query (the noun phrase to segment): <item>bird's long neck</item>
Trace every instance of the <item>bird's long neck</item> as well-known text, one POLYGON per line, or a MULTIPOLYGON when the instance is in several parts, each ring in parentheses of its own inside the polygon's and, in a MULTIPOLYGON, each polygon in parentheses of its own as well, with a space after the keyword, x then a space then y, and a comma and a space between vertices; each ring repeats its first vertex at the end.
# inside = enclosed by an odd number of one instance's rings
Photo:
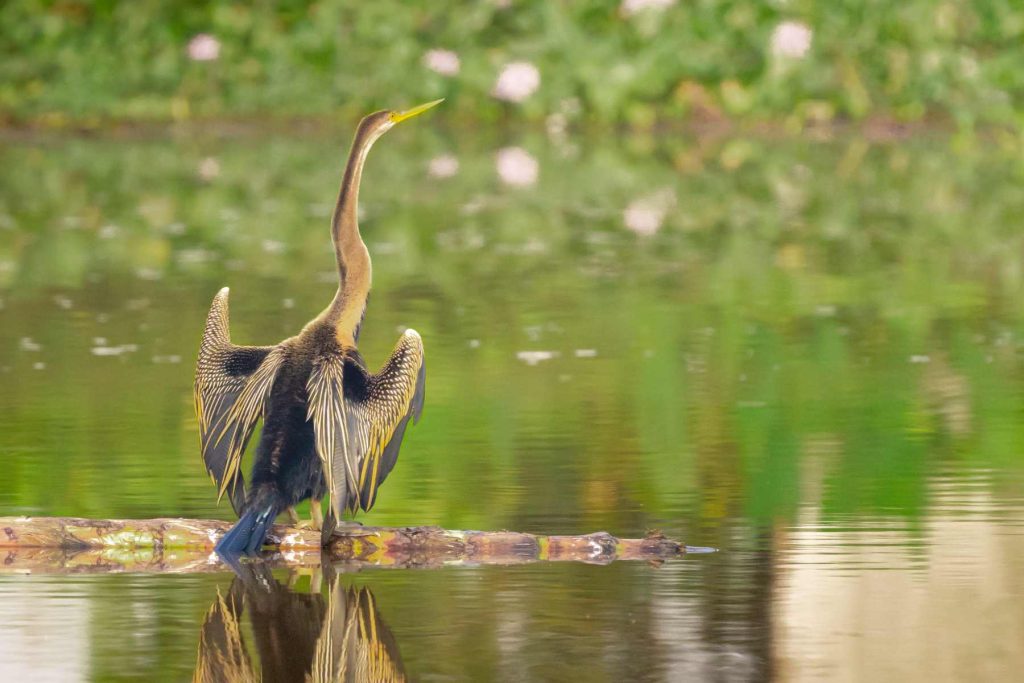
POLYGON ((372 279, 372 268, 369 254, 358 227, 358 196, 363 167, 370 148, 378 135, 366 125, 364 121, 358 128, 350 153, 332 219, 331 232, 336 254, 339 277, 339 289, 329 307, 324 313, 327 321, 334 326, 339 340, 346 345, 354 345, 358 327, 362 319, 372 279))

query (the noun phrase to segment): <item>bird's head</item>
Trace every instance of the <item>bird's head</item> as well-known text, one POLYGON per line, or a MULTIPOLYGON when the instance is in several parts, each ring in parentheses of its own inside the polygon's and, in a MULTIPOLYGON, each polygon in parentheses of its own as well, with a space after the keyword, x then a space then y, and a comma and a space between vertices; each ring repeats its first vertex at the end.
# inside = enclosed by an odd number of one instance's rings
POLYGON ((417 116, 443 102, 444 98, 422 104, 403 111, 382 110, 368 115, 360 122, 360 131, 370 144, 397 124, 417 116))

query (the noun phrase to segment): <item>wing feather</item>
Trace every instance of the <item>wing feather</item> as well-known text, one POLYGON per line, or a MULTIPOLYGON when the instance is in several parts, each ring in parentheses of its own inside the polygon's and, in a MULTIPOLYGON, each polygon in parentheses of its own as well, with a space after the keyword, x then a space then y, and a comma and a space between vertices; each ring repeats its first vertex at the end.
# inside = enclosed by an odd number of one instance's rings
POLYGON ((283 353, 279 347, 257 347, 232 345, 229 334, 228 288, 223 288, 214 299, 208 316, 198 358, 194 391, 195 408, 200 428, 201 450, 207 470, 218 487, 218 500, 227 492, 235 512, 240 513, 245 499, 244 478, 240 469, 241 459, 253 431, 264 410, 264 402, 283 359, 283 353))
POLYGON ((216 599, 208 611, 200 630, 196 667, 193 676, 193 683, 208 683, 214 681, 233 681, 246 682, 258 680, 242 635, 241 617, 243 609, 241 593, 233 590, 226 597, 222 596, 218 588, 216 599))
POLYGON ((342 351, 321 356, 314 364, 307 387, 309 401, 308 417, 314 424, 317 452, 322 461, 331 498, 331 507, 336 519, 340 519, 343 510, 369 510, 374 505, 378 487, 394 467, 408 420, 418 421, 422 408, 425 378, 423 345, 420 335, 409 329, 400 339, 387 363, 377 374, 368 374, 358 363, 350 362, 342 351))
POLYGON ((340 514, 346 503, 347 481, 353 477, 345 462, 340 463, 341 468, 334 461, 334 454, 337 449, 346 450, 342 444, 347 442, 345 406, 343 392, 344 355, 339 353, 323 355, 314 362, 307 385, 307 398, 308 402, 307 419, 313 423, 317 454, 321 460, 328 489, 331 493, 331 505, 336 519, 340 519, 340 514))
POLYGON ((379 612, 372 591, 367 587, 345 586, 340 579, 335 579, 328 594, 328 613, 317 642, 310 673, 307 680, 311 682, 330 681, 372 681, 382 683, 406 680, 404 666, 396 639, 379 612))

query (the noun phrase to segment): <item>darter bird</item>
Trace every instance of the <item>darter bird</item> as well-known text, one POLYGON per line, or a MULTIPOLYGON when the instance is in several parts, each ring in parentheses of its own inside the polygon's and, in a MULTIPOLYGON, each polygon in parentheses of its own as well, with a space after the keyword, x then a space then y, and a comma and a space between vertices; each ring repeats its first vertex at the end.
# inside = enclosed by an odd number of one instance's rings
POLYGON ((315 587, 311 593, 295 592, 277 581, 267 566, 259 562, 234 564, 236 577, 225 595, 219 591, 201 626, 194 683, 297 681, 316 682, 389 683, 407 680, 397 641, 379 612, 373 595, 368 587, 346 586, 338 574, 331 578, 326 596, 315 587), (250 630, 243 625, 247 611, 250 630))
POLYGON ((325 542, 344 511, 370 510, 380 485, 394 467, 409 419, 418 422, 423 404, 425 373, 423 344, 419 334, 409 328, 402 336, 382 370, 372 374, 356 347, 371 284, 371 261, 357 224, 357 201, 362 172, 370 146, 392 127, 437 105, 440 99, 402 112, 382 111, 368 115, 358 124, 331 223, 339 280, 338 290, 328 307, 294 336, 273 346, 236 346, 230 340, 228 320, 228 287, 217 293, 209 312, 199 354, 194 392, 204 462, 222 497, 226 493, 240 519, 216 546, 224 554, 258 552, 275 517, 285 510, 296 524, 295 504, 311 497, 312 524, 322 529, 325 542), (250 437, 260 417, 264 420, 247 492, 240 464, 250 437), (324 522, 319 501, 330 493, 328 520, 324 522))

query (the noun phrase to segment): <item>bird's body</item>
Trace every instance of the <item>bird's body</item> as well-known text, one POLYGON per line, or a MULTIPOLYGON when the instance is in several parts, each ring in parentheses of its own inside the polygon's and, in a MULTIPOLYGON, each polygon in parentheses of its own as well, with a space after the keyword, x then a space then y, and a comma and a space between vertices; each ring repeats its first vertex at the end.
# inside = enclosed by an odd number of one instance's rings
POLYGON ((252 491, 264 491, 264 495, 273 495, 286 509, 310 498, 318 501, 324 498, 327 491, 321 463, 316 453, 314 428, 308 420, 308 395, 306 387, 318 350, 308 335, 301 335, 282 342, 283 356, 280 367, 265 404, 264 425, 256 451, 251 478, 252 491))
POLYGON ((226 492, 241 519, 217 545, 225 553, 258 551, 275 516, 310 497, 315 523, 319 523, 320 501, 329 492, 331 499, 331 523, 324 529, 327 533, 344 510, 369 510, 374 503, 378 487, 394 466, 409 418, 417 421, 422 407, 424 384, 423 346, 419 334, 409 329, 402 335, 390 359, 378 373, 370 373, 356 346, 370 288, 371 262, 356 221, 359 184, 368 149, 389 128, 437 103, 430 103, 404 113, 378 112, 363 119, 357 130, 330 228, 338 262, 339 288, 329 306, 297 335, 267 348, 232 345, 228 328, 228 288, 217 294, 208 316, 197 367, 195 393, 204 461, 222 496, 226 492), (259 418, 265 424, 257 447, 248 494, 240 468, 242 455, 259 418))

